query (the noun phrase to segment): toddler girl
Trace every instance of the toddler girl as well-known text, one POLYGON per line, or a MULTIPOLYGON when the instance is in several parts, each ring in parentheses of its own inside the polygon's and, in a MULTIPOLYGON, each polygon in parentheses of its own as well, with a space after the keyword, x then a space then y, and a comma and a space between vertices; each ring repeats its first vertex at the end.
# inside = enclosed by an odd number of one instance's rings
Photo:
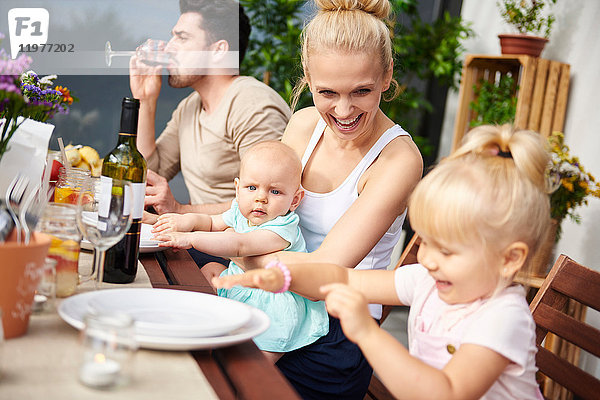
MULTIPOLYGON (((418 184, 409 201, 409 216, 412 226, 422 239, 418 254, 419 263, 390 271, 361 271, 320 264, 289 265, 292 278, 290 290, 310 296, 325 297, 328 313, 339 318, 345 334, 358 345, 384 384, 397 398, 454 399, 542 399, 535 377, 535 326, 521 286, 513 283, 514 276, 530 262, 549 224, 549 201, 546 192, 545 169, 549 160, 540 135, 527 131, 513 132, 509 126, 483 126, 471 130, 460 148, 436 167, 418 184), (367 310, 367 303, 401 304, 410 306, 408 325, 409 352, 371 318, 367 310)), ((243 276, 214 280, 215 285, 223 287, 240 284, 272 290, 281 289, 284 281, 281 270, 253 270, 243 276)))
MULTIPOLYGON (((154 226, 155 238, 163 242, 159 245, 183 249, 193 247, 197 250, 221 257, 235 257, 259 255, 284 250, 306 252, 306 246, 299 227, 299 218, 294 212, 303 197, 303 192, 300 186, 301 162, 297 155, 289 146, 277 141, 265 141, 253 146, 242 156, 239 178, 235 179, 236 198, 228 211, 219 215, 194 214, 162 214, 154 226)), ((327 313, 323 301, 311 301, 292 292, 274 293, 240 287, 219 290, 218 295, 240 301, 265 311, 271 319, 271 325, 265 333, 255 338, 255 343, 274 362, 284 353, 308 345, 327 333, 329 328, 327 313)), ((245 272, 232 261, 227 268, 218 263, 209 263, 201 269, 210 278, 220 275, 226 276, 245 272)))

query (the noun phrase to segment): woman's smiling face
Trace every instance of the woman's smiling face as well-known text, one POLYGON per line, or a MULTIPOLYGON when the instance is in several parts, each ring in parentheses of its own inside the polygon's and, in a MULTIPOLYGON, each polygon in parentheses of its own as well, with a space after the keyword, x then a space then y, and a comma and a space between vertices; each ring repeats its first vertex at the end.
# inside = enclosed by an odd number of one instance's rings
POLYGON ((377 59, 373 54, 352 54, 335 52, 316 52, 311 55, 307 65, 307 76, 315 107, 331 129, 340 138, 346 140, 352 140, 372 133, 375 119, 378 111, 382 92, 386 90, 390 84, 392 68, 385 75, 378 63, 373 61, 377 59))

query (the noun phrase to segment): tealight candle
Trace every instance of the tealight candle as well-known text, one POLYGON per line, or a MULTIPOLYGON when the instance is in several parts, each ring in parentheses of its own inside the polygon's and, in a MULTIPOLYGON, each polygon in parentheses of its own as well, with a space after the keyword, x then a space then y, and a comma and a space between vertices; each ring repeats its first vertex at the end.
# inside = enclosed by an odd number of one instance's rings
POLYGON ((84 327, 81 337, 82 360, 78 373, 79 382, 87 386, 99 389, 111 389, 127 385, 131 378, 131 365, 132 357, 137 347, 134 336, 133 319, 129 315, 118 313, 108 313, 90 312, 84 316, 84 327))
POLYGON ((83 363, 79 372, 79 377, 82 383, 92 387, 105 388, 113 386, 118 382, 121 370, 120 364, 114 360, 108 359, 101 353, 97 353, 92 360, 83 363))

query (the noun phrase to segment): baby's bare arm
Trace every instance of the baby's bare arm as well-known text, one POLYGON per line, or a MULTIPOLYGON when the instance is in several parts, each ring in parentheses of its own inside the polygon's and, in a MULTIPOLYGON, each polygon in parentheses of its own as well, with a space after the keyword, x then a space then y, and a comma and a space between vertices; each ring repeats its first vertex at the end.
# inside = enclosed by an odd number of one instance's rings
POLYGON ((168 213, 159 216, 152 229, 152 233, 159 234, 174 232, 210 231, 221 231, 227 228, 223 221, 221 215, 210 215, 198 213, 188 213, 184 214, 168 213))
POLYGON ((252 256, 283 250, 289 246, 288 242, 272 231, 263 229, 259 229, 254 231, 245 233, 238 233, 232 230, 227 230, 219 232, 195 232, 189 233, 169 232, 165 233, 161 232, 155 234, 154 239, 164 242, 158 245, 164 247, 186 248, 193 247, 200 251, 217 256, 231 258, 231 257, 252 256))

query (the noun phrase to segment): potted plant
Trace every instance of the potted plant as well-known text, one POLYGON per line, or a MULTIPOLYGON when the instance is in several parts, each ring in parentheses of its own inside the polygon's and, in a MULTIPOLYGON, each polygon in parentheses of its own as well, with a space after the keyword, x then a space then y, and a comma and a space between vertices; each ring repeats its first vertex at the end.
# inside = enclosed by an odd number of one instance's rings
POLYGON ((546 7, 556 3, 556 0, 499 0, 497 3, 502 17, 504 21, 515 29, 516 34, 500 34, 499 36, 502 54, 525 54, 535 57, 539 57, 549 37, 555 18, 553 14, 544 12, 546 7))
POLYGON ((564 144, 564 135, 560 132, 554 132, 548 137, 548 142, 550 146, 553 167, 551 172, 554 184, 553 191, 550 196, 551 212, 551 218, 557 222, 557 228, 556 241, 560 238, 561 231, 560 224, 567 216, 576 223, 581 223, 581 216, 575 212, 575 208, 582 205, 588 205, 588 197, 593 197, 600 198, 600 184, 595 180, 594 176, 585 170, 577 156, 570 155, 570 150, 568 146, 564 144))
POLYGON ((507 123, 513 124, 516 112, 517 100, 515 94, 519 87, 511 75, 507 74, 501 76, 497 82, 491 82, 485 79, 481 79, 478 85, 473 85, 475 100, 469 103, 469 108, 475 112, 475 116, 469 123, 470 127, 493 123, 499 125, 507 123))

